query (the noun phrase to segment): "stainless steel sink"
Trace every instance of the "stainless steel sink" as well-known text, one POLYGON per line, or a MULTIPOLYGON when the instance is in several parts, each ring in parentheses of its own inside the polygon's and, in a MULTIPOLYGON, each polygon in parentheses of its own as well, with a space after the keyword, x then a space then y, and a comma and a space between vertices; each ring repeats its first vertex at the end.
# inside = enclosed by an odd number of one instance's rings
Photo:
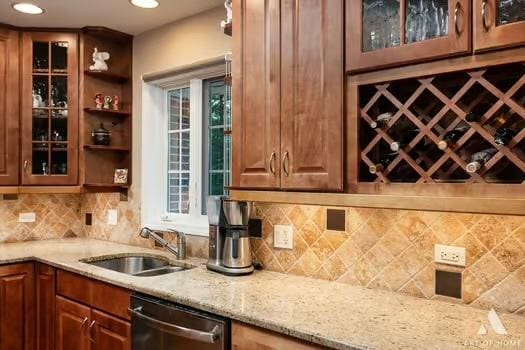
POLYGON ((135 276, 141 276, 145 277, 150 276, 156 276, 176 272, 183 271, 188 269, 191 267, 183 266, 177 266, 170 264, 168 260, 166 259, 144 256, 127 256, 123 257, 111 258, 106 259, 100 258, 95 258, 91 260, 83 260, 88 264, 115 271, 135 276))

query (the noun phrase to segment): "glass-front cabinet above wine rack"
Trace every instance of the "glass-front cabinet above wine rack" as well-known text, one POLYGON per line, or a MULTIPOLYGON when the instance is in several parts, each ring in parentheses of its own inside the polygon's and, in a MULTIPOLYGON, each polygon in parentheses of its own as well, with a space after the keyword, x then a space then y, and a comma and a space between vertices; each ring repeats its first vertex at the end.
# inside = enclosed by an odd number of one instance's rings
POLYGON ((470 1, 465 0, 347 0, 347 14, 346 18, 347 34, 347 69, 352 71, 389 66, 395 64, 405 63, 466 53, 470 50, 469 42, 470 32, 470 1))
POLYGON ((497 48, 506 47, 525 43, 525 0, 476 0, 474 3, 474 27, 475 51, 497 48))
POLYGON ((77 34, 43 33, 23 33, 22 61, 22 94, 21 98, 22 114, 22 185, 75 185, 78 181, 78 69, 77 34))
POLYGON ((414 190, 429 184, 443 184, 448 190, 454 186, 458 190, 464 183, 472 190, 482 188, 484 193, 497 188, 508 191, 516 186, 522 190, 525 183, 525 62, 468 71, 463 71, 363 86, 359 88, 360 105, 359 126, 359 157, 358 180, 362 189, 377 190, 388 184, 389 191, 401 193, 409 189, 414 190))

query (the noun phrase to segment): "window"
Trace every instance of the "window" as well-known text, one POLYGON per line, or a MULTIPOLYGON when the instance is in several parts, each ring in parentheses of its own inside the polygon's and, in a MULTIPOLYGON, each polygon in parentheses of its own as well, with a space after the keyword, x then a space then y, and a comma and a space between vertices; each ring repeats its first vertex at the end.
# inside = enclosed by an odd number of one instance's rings
POLYGON ((144 78, 142 93, 141 143, 142 147, 141 166, 141 225, 159 229, 170 228, 192 234, 208 235, 208 224, 206 205, 208 195, 218 195, 225 194, 224 188, 230 185, 231 147, 231 88, 226 84, 223 77, 225 73, 224 60, 213 67, 207 65, 199 71, 183 74, 169 78, 163 73, 162 78, 148 80, 144 78))

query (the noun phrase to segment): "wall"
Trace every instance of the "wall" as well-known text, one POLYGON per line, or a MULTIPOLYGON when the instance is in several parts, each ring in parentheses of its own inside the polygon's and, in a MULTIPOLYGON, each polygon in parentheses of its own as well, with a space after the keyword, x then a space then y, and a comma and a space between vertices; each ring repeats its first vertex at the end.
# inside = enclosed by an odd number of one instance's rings
POLYGON ((14 242, 28 240, 50 239, 57 238, 83 236, 83 229, 80 217, 80 212, 81 204, 79 195, 20 195, 11 200, 8 195, 0 196, 0 243, 14 242), (32 223, 19 223, 19 213, 34 212, 36 215, 36 221, 32 223))

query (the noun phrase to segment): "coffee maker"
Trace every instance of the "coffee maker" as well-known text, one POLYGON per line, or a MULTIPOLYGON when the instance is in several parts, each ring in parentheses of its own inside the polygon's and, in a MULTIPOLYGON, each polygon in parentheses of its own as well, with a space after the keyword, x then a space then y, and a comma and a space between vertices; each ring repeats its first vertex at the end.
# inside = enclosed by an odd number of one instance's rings
POLYGON ((209 259, 206 266, 210 270, 231 276, 244 275, 252 273, 254 269, 252 262, 252 255, 248 230, 248 223, 251 205, 247 202, 230 200, 226 197, 214 196, 209 196, 207 203, 208 217, 210 226, 209 229, 209 259))

